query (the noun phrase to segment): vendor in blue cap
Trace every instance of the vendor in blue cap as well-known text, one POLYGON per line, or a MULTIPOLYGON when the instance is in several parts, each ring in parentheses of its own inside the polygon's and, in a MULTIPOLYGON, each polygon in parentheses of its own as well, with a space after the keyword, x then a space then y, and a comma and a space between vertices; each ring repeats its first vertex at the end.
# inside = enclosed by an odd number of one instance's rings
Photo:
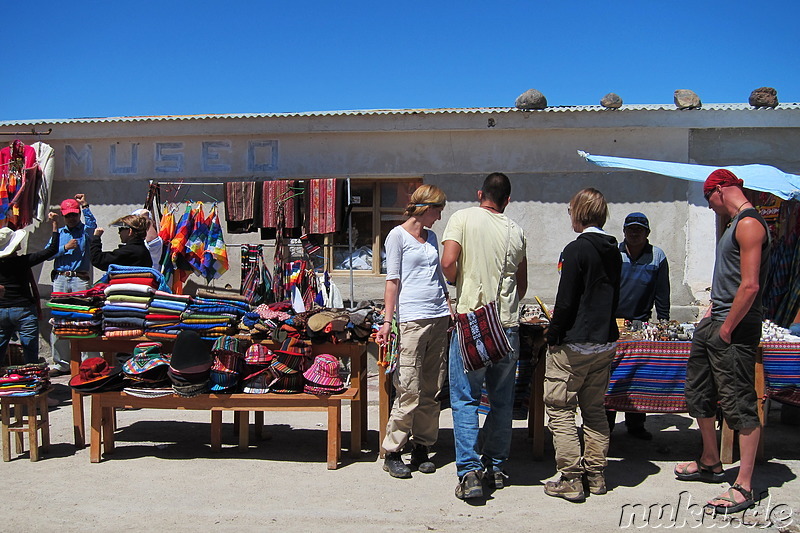
MULTIPOLYGON (((624 239, 619 245, 622 262, 619 303, 616 316, 637 323, 650 321, 654 304, 656 309, 657 320, 669 320, 670 312, 670 293, 669 270, 667 259, 663 250, 649 243, 650 226, 648 218, 642 212, 633 212, 626 216, 623 227, 624 239)), ((652 434, 644 428, 645 414, 628 412, 625 417, 628 434, 644 440, 652 440, 652 434)), ((607 411, 609 425, 613 429, 616 416, 616 411, 607 411)))

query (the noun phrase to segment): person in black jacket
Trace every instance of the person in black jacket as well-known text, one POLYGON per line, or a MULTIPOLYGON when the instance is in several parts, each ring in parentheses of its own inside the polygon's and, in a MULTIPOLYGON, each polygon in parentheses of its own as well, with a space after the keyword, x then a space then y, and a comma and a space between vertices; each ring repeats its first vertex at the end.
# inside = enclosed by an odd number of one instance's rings
POLYGON ((568 209, 573 230, 580 235, 564 248, 559 262, 561 275, 551 323, 546 334, 549 351, 546 360, 544 399, 554 444, 559 480, 545 483, 544 493, 572 501, 584 501, 583 475, 587 477, 590 494, 602 494, 606 492, 604 473, 610 433, 604 409, 604 396, 609 384, 610 368, 619 334, 615 318, 620 289, 621 259, 616 239, 602 229, 608 215, 608 207, 602 193, 591 187, 580 191, 572 198, 568 209), (584 442, 583 454, 575 422, 577 406, 581 408, 584 442))
POLYGON ((152 258, 144 242, 148 225, 148 221, 145 217, 133 215, 127 215, 112 222, 111 226, 119 229, 119 236, 122 243, 117 249, 109 252, 103 252, 101 237, 104 232, 104 228, 96 228, 90 243, 90 252, 92 265, 101 270, 107 270, 109 265, 153 267, 152 258))
POLYGON ((52 212, 47 215, 53 226, 53 234, 47 247, 41 251, 29 254, 17 255, 20 245, 26 234, 24 230, 13 230, 7 227, 0 229, 0 304, 0 361, 5 359, 8 345, 15 332, 21 343, 26 363, 37 363, 39 351, 39 305, 37 288, 32 268, 54 256, 59 250, 57 215, 52 212))

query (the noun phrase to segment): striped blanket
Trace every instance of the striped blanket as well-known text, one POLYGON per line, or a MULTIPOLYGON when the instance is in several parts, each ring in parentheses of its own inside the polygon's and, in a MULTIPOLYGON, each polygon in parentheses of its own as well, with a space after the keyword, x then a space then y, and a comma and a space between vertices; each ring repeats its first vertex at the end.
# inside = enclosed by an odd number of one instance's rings
POLYGON ((684 391, 687 362, 691 346, 691 342, 647 341, 622 341, 618 343, 615 357, 611 365, 611 378, 605 401, 606 408, 620 411, 658 413, 687 412, 684 391))
POLYGON ((800 345, 794 343, 776 342, 764 342, 762 346, 762 353, 765 382, 765 391, 768 397, 777 401, 793 405, 800 406, 800 345))

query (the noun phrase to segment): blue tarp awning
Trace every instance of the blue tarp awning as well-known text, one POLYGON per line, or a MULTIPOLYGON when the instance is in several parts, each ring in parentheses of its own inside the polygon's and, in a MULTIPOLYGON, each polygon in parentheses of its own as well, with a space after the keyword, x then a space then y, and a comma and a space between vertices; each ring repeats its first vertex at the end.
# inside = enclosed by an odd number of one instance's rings
POLYGON ((792 199, 800 199, 800 176, 786 173, 775 167, 767 165, 755 164, 723 167, 639 159, 592 155, 582 151, 578 151, 579 155, 591 163, 603 167, 609 167, 648 172, 691 181, 704 182, 710 173, 719 168, 724 168, 732 172, 743 181, 746 188, 757 191, 770 193, 785 200, 792 199))

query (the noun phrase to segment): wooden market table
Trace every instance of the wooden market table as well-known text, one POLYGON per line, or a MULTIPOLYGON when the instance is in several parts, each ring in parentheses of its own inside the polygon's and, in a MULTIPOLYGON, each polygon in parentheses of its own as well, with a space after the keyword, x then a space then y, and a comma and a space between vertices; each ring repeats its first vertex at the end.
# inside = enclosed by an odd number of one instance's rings
MULTIPOLYGON (((108 392, 93 394, 91 459, 99 461, 101 440, 105 439, 107 451, 113 451, 113 407, 127 407, 210 410, 212 418, 212 447, 220 442, 219 437, 222 411, 235 411, 239 424, 240 448, 247 438, 247 423, 249 411, 255 411, 257 424, 263 419, 262 412, 272 410, 327 410, 329 416, 328 461, 329 467, 336 464, 332 460, 332 449, 336 447, 335 456, 338 460, 341 440, 340 433, 340 418, 341 400, 349 401, 351 409, 351 453, 359 454, 366 437, 367 419, 367 359, 365 343, 312 344, 312 354, 328 353, 336 356, 350 359, 351 378, 349 389, 340 395, 284 394, 206 394, 193 398, 183 398, 176 395, 170 395, 157 398, 140 398, 128 395, 123 392, 108 392)), ((85 339, 71 339, 71 372, 73 376, 78 374, 82 352, 100 352, 110 362, 116 352, 131 353, 138 343, 151 340, 146 338, 124 339, 98 337, 85 339)), ((86 446, 83 395, 72 391, 75 446, 80 447, 86 446)), ((164 347, 164 352, 171 352, 172 342, 159 341, 164 347)), ((276 350, 281 346, 270 341, 262 343, 276 350)))

